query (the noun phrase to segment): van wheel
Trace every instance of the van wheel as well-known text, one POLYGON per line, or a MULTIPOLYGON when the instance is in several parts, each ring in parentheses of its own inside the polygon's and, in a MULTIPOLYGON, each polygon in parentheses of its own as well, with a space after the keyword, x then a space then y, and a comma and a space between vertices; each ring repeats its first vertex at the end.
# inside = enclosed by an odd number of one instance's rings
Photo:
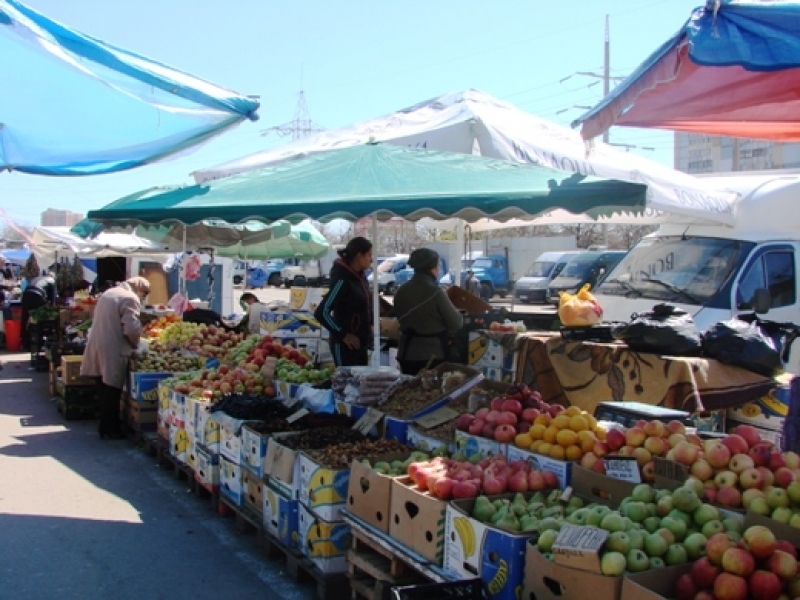
POLYGON ((501 299, 503 299, 507 297, 507 292, 499 292, 498 294, 501 299))
POLYGON ((295 287, 305 287, 307 286, 307 282, 306 278, 302 276, 298 276, 293 279, 292 286, 295 287))
POLYGON ((235 275, 233 279, 233 281, 234 285, 238 285, 242 283, 243 279, 242 276, 238 275, 235 275))
POLYGON ((489 301, 493 294, 493 291, 490 285, 484 283, 482 285, 481 283, 480 296, 482 300, 489 301))
POLYGON ((391 296, 395 293, 395 284, 393 283, 388 283, 384 291, 384 295, 391 296))
POLYGON ((281 278, 279 273, 274 273, 270 275, 268 279, 267 284, 274 287, 280 287, 281 285, 281 278))

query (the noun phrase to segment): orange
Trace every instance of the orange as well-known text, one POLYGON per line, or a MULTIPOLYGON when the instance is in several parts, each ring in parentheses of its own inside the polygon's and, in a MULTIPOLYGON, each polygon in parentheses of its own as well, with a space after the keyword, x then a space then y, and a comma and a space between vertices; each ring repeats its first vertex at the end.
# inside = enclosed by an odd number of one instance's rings
POLYGON ((597 422, 596 418, 592 415, 588 413, 584 413, 582 416, 587 420, 589 427, 589 429, 594 430, 597 426, 597 422))
POLYGON ((597 439, 593 432, 589 431, 581 431, 577 433, 578 441, 582 451, 585 453, 592 452, 594 445, 597 441, 597 439))
POLYGON ((549 455, 551 448, 555 446, 554 445, 546 442, 542 442, 538 447, 536 451, 538 453, 544 455, 549 455))
POLYGON ((533 452, 538 452, 538 450, 542 444, 544 444, 545 443, 541 440, 534 440, 530 446, 530 450, 533 452))
POLYGON ((552 444, 556 442, 556 438, 559 431, 554 425, 551 425, 546 428, 542 439, 546 442, 552 444))
POLYGON ((572 461, 577 461, 581 459, 584 453, 580 447, 576 445, 573 445, 566 448, 565 456, 567 460, 572 461))
POLYGON ((586 418, 580 415, 570 417, 569 423, 569 428, 573 431, 577 432, 581 431, 585 431, 589 429, 589 424, 586 418))
POLYGON ((558 415, 552 420, 551 424, 560 429, 565 429, 569 427, 570 417, 563 413, 558 415))
POLYGON ((565 460, 566 456, 566 452, 565 448, 559 445, 554 445, 550 448, 549 455, 550 457, 557 460, 565 460))
POLYGON ((514 441, 515 445, 521 448, 529 448, 533 441, 532 437, 527 433, 522 433, 517 435, 516 434, 514 441))
POLYGON ((570 417, 576 416, 581 414, 582 412, 580 408, 576 406, 569 406, 563 413, 570 417))
POLYGON ((530 429, 528 433, 531 436, 532 440, 543 440, 544 434, 548 426, 541 424, 534 424, 530 429))
POLYGON ((594 433, 598 440, 603 441, 607 440, 606 439, 606 429, 598 426, 599 427, 594 428, 594 433))
POLYGON ((557 443, 561 446, 566 447, 578 444, 578 437, 577 433, 569 429, 563 429, 558 432, 556 438, 557 443))
POLYGON ((539 414, 534 420, 534 425, 540 424, 546 427, 550 425, 551 419, 550 415, 546 413, 539 414))

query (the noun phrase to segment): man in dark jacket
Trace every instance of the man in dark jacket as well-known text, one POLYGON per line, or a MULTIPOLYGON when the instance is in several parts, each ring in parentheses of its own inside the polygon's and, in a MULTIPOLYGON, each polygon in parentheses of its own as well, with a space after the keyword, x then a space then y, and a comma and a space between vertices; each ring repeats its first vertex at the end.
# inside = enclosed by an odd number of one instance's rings
POLYGON ((22 311, 21 320, 21 330, 23 350, 30 351, 31 342, 28 327, 30 316, 30 311, 43 307, 49 304, 55 304, 56 296, 56 284, 55 279, 46 271, 42 276, 34 278, 28 285, 22 295, 21 300, 22 311))

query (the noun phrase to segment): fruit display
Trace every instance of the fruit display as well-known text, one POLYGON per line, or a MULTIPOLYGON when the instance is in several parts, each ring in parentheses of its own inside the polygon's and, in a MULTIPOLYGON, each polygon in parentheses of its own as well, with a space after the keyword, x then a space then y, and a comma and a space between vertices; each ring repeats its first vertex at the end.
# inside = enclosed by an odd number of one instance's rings
POLYGON ((260 374, 237 369, 231 369, 224 364, 216 369, 208 369, 179 374, 172 378, 165 380, 164 384, 181 393, 197 398, 220 399, 224 394, 237 393, 259 394, 269 398, 275 397, 276 392, 271 380, 266 379, 260 374))
MULTIPOLYGON (((555 519, 570 515, 577 510, 584 507, 584 501, 578 497, 573 497, 568 501, 562 501, 562 491, 554 490, 547 493, 540 491, 534 493, 527 499, 525 494, 518 492, 511 498, 499 498, 491 499, 485 495, 480 495, 476 498, 471 515, 477 520, 514 533, 539 533, 547 530, 555 525, 547 519, 555 519)), ((461 536, 458 519, 454 524, 457 531, 461 536)))
POLYGON ((480 494, 495 495, 512 492, 540 491, 559 487, 557 477, 551 472, 539 470, 522 461, 507 462, 503 455, 483 459, 476 464, 469 462, 437 457, 429 461, 410 463, 407 473, 419 490, 426 491, 443 500, 475 497, 480 494))
POLYGON ((387 440, 383 439, 375 440, 366 438, 356 442, 341 442, 314 450, 307 450, 306 454, 323 467, 330 469, 342 470, 349 469, 351 464, 355 460, 362 460, 366 458, 372 458, 387 454, 411 453, 412 449, 394 440, 387 440))
POLYGON ((409 457, 402 461, 396 460, 390 462, 382 461, 376 461, 373 465, 368 458, 361 461, 361 463, 381 474, 392 476, 401 476, 406 474, 410 464, 416 462, 425 461, 430 457, 427 453, 420 451, 413 451, 409 457))
POLYGON ((190 323, 181 321, 177 321, 166 326, 158 335, 156 339, 169 347, 180 347, 201 356, 207 356, 222 359, 230 349, 236 347, 247 335, 243 333, 230 332, 221 327, 211 325, 190 323))
POLYGON ((307 383, 314 384, 320 383, 329 379, 333 372, 333 368, 314 369, 312 363, 308 362, 304 362, 305 367, 296 362, 296 357, 278 359, 274 371, 276 378, 290 383, 303 384, 307 383))
POLYGON ((181 318, 173 313, 168 313, 170 314, 163 315, 151 320, 142 327, 142 336, 146 338, 150 338, 154 339, 159 337, 159 336, 166 328, 174 323, 180 322, 181 318))
POLYGON ((744 531, 739 539, 735 540, 723 533, 718 533, 707 539, 705 555, 694 562, 689 573, 682 575, 675 584, 675 597, 679 600, 693 600, 697 598, 717 598, 725 600, 777 600, 781 598, 797 598, 800 594, 800 578, 798 574, 797 553, 794 547, 787 542, 777 540, 768 528, 761 526, 751 526, 744 531))
POLYGON ((181 350, 151 349, 144 352, 138 352, 132 357, 131 364, 131 370, 138 372, 165 372, 178 373, 196 370, 201 366, 200 361, 197 356, 188 353, 181 350))
POLYGON ((387 390, 387 400, 380 405, 380 411, 395 418, 410 419, 415 413, 439 400, 459 387, 467 380, 467 374, 459 371, 441 372, 434 370, 422 370, 415 378, 409 381, 402 381, 396 386, 387 390))
POLYGON ((493 398, 489 407, 478 409, 474 415, 464 414, 456 420, 456 429, 503 443, 512 443, 521 448, 559 460, 578 461, 599 442, 605 439, 606 430, 599 426, 594 416, 576 407, 565 408, 559 405, 550 405, 543 401, 540 393, 521 385, 512 387, 506 395, 493 398))

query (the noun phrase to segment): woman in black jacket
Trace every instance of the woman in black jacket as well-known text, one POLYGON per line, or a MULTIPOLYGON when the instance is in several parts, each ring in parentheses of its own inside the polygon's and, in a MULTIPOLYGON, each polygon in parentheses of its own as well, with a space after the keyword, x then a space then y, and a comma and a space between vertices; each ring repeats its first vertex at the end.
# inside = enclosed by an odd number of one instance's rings
POLYGON ((356 366, 368 364, 368 349, 372 334, 372 309, 368 283, 364 273, 372 264, 372 243, 363 237, 357 237, 350 240, 346 247, 338 252, 340 257, 335 261, 330 273, 330 288, 315 312, 315 317, 330 333, 330 344, 335 366, 356 366))

